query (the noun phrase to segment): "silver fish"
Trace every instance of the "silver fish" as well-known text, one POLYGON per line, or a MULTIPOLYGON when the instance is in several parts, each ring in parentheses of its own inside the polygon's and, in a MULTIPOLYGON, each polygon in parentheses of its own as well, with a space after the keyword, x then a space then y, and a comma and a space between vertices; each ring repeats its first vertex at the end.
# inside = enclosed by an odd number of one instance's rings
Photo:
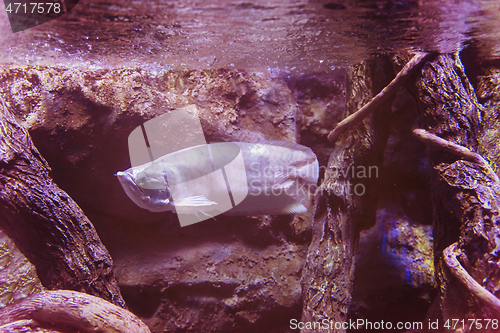
POLYGON ((191 147, 165 155, 151 162, 117 173, 118 179, 129 198, 140 207, 153 212, 173 211, 179 214, 200 214, 214 216, 222 213, 237 215, 295 214, 306 212, 311 200, 311 194, 317 185, 319 170, 317 158, 310 148, 301 145, 285 142, 268 141, 261 143, 230 142, 226 143, 213 143, 191 147))

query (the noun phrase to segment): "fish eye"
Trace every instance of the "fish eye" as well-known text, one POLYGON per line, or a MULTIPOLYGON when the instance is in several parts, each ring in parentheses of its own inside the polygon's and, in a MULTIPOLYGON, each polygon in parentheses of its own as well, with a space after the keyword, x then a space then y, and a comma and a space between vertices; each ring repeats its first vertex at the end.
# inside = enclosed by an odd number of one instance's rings
POLYGON ((140 187, 145 187, 147 182, 147 177, 144 172, 140 172, 136 178, 136 184, 140 187))

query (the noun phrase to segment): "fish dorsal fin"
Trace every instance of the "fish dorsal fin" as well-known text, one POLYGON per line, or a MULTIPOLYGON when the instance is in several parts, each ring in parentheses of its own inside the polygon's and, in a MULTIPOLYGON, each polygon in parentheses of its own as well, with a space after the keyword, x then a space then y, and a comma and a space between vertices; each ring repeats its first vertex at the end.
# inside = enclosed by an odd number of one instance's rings
POLYGON ((315 154, 310 148, 293 142, 275 141, 259 141, 259 143, 297 150, 305 153, 308 157, 305 159, 294 161, 289 165, 294 166, 293 177, 290 173, 291 169, 275 172, 274 187, 277 188, 286 189, 286 194, 295 200, 298 203, 295 205, 289 205, 286 207, 293 207, 292 210, 299 211, 302 213, 310 206, 310 200, 312 192, 311 187, 316 185, 317 177, 306 177, 311 174, 310 168, 317 167, 317 159, 315 154), (314 179, 314 183, 310 183, 308 182, 314 179))
POLYGON ((294 184, 295 181, 290 179, 289 178, 288 174, 279 172, 278 171, 275 175, 275 179, 274 188, 279 189, 277 188, 286 189, 290 187, 294 184))
POLYGON ((302 214, 306 212, 307 212, 307 208, 303 205, 300 203, 295 203, 295 204, 284 207, 282 213, 285 214, 302 214))
POLYGON ((216 205, 218 204, 212 201, 211 201, 204 196, 200 195, 196 196, 188 197, 173 201, 173 205, 179 207, 196 207, 207 206, 216 205))
POLYGON ((262 141, 259 141, 255 143, 260 143, 270 145, 282 147, 292 149, 298 150, 308 154, 314 154, 312 150, 308 147, 295 143, 291 142, 279 141, 266 140, 262 141))

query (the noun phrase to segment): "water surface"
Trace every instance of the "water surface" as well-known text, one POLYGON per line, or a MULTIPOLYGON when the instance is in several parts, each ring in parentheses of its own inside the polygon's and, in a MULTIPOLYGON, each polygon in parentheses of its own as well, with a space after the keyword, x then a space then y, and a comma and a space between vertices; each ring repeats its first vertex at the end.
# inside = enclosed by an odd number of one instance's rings
POLYGON ((155 1, 98 1, 82 0, 71 12, 49 23, 17 33, 12 33, 5 10, 0 12, 0 51, 2 64, 62 64, 66 66, 137 67, 155 70, 182 68, 234 67, 240 69, 268 69, 303 73, 333 70, 357 63, 376 54, 390 54, 405 49, 435 50, 445 52, 459 50, 472 43, 478 48, 484 58, 500 58, 500 2, 495 0, 452 1, 446 0, 333 1, 327 0, 286 0, 224 1, 217 0, 155 1))

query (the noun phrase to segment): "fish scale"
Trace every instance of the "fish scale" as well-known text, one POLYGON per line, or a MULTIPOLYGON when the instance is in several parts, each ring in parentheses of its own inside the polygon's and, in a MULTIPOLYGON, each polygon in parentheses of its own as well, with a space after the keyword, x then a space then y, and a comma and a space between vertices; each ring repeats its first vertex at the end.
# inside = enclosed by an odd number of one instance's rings
POLYGON ((310 197, 318 181, 319 167, 317 158, 310 148, 289 142, 267 141, 258 143, 235 142, 227 143, 214 143, 187 148, 161 157, 152 162, 117 173, 120 183, 131 200, 139 206, 154 212, 173 211, 179 214, 206 214, 213 216, 223 213, 237 215, 287 214, 305 213, 310 203, 310 197), (244 163, 239 167, 245 170, 228 169, 228 165, 232 163, 240 153, 244 163), (230 197, 232 205, 223 204, 222 198, 230 197), (222 170, 223 177, 211 177, 222 170), (241 197, 236 206, 233 197, 241 197), (242 197, 243 190, 247 196, 242 197))

